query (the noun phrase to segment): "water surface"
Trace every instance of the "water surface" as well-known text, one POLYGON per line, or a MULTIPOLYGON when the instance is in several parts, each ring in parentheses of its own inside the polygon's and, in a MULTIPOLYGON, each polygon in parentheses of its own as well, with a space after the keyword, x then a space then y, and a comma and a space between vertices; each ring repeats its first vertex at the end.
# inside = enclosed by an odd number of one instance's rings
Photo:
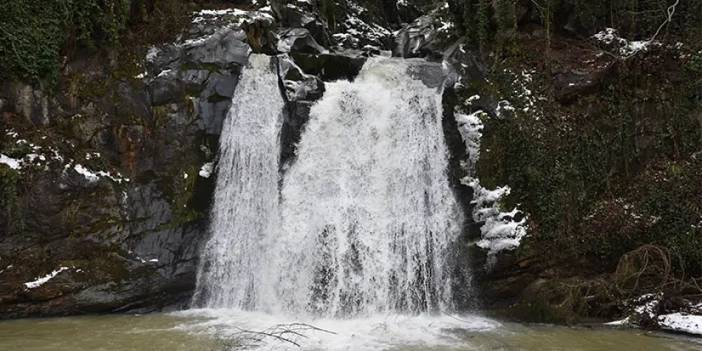
POLYGON ((380 316, 358 319, 295 320, 257 313, 222 310, 198 310, 169 314, 89 316, 47 319, 31 319, 0 322, 0 350, 15 350, 38 351, 42 350, 101 351, 217 351, 247 349, 258 350, 329 350, 452 351, 482 350, 527 351, 562 350, 583 351, 637 350, 674 351, 702 350, 702 343, 700 339, 634 330, 574 328, 552 326, 505 323, 477 316, 380 316))

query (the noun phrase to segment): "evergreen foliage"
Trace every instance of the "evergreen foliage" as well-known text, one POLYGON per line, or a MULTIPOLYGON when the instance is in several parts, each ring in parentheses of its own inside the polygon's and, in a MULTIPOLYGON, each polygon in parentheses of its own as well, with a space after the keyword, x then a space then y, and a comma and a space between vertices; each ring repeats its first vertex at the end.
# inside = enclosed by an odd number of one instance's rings
POLYGON ((55 79, 61 61, 60 57, 72 46, 94 47, 98 45, 115 43, 124 29, 128 20, 131 0, 30 0, 24 1, 0 0, 0 75, 6 79, 11 77, 28 79, 37 81, 46 78, 50 80, 55 79))
POLYGON ((176 25, 181 24, 179 18, 188 13, 184 9, 190 4, 174 0, 0 0, 0 79, 21 79, 33 82, 55 82, 62 62, 77 51, 83 49, 95 50, 116 47, 125 36, 130 28, 138 27, 148 22, 153 22, 156 27, 144 32, 142 37, 153 37, 165 33, 173 33, 176 25))

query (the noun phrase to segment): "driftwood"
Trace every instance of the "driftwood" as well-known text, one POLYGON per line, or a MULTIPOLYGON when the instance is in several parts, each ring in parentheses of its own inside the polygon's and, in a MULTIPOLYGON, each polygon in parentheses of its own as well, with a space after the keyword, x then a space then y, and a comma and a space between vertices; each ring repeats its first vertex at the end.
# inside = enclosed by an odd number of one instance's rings
POLYGON ((290 324, 278 324, 264 330, 259 331, 236 328, 238 331, 233 334, 227 334, 226 338, 222 338, 224 341, 226 350, 246 349, 255 346, 259 345, 268 339, 272 339, 293 345, 297 347, 301 347, 297 339, 300 338, 307 338, 306 332, 315 331, 331 334, 337 334, 335 332, 304 323, 292 323, 290 324))

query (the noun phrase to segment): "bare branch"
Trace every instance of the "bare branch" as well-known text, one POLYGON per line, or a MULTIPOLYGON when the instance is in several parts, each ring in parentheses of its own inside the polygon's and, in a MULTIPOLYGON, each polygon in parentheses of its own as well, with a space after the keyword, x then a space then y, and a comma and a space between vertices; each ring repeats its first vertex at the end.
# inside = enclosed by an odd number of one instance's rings
POLYGON ((672 18, 675 13, 676 7, 679 4, 680 0, 676 0, 675 3, 674 3, 667 8, 667 17, 665 21, 660 25, 655 33, 651 38, 649 41, 649 43, 654 41, 664 27, 672 21, 672 18))

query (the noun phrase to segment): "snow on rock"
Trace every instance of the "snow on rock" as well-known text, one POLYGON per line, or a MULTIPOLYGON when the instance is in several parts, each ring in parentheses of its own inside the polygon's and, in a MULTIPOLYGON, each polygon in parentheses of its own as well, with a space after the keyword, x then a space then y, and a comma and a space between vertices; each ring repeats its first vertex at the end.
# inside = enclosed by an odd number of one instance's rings
POLYGON ((515 220, 522 215, 516 208, 509 212, 501 212, 500 207, 500 200, 510 194, 510 188, 506 186, 491 190, 480 185, 479 179, 475 178, 475 167, 479 157, 483 125, 481 117, 485 118, 487 114, 480 110, 469 114, 455 113, 454 115, 461 135, 466 147, 468 159, 464 164, 468 176, 460 180, 463 184, 472 188, 474 192, 472 203, 474 207, 472 216, 475 222, 482 223, 481 229, 481 240, 477 243, 478 247, 488 250, 488 263, 492 264, 497 253, 504 250, 512 250, 519 246, 523 237, 527 234, 526 218, 515 220))
POLYGON ((622 320, 607 323, 604 325, 615 326, 642 326, 641 322, 646 321, 647 325, 656 324, 660 329, 671 331, 698 335, 702 335, 702 316, 699 309, 700 304, 688 303, 687 307, 681 309, 685 311, 669 311, 659 315, 661 302, 663 298, 663 293, 648 293, 640 296, 625 304, 631 307, 631 314, 622 320))
POLYGON ((481 98, 480 95, 476 95, 478 94, 471 96, 470 97, 466 99, 465 103, 467 104, 465 105, 470 105, 474 102, 480 99, 481 98))
POLYGON ((82 175, 90 182, 97 182, 99 179, 98 175, 92 172, 83 166, 79 164, 75 164, 73 168, 78 173, 82 175))
POLYGON ((36 278, 34 281, 24 283, 27 289, 33 289, 41 286, 58 275, 60 273, 69 269, 69 267, 61 267, 44 276, 36 278))
POLYGON ((21 165, 22 161, 7 156, 3 154, 0 154, 0 164, 4 164, 15 170, 17 170, 21 169, 21 165))
POLYGON ((270 12, 270 8, 266 7, 258 10, 249 11, 233 8, 217 10, 210 10, 206 9, 198 12, 194 12, 192 23, 197 24, 225 18, 231 19, 230 24, 239 26, 245 22, 261 20, 272 22, 274 19, 270 12))
POLYGON ((497 117, 501 118, 505 118, 510 116, 510 114, 514 112, 516 110, 515 109, 508 100, 502 100, 497 103, 497 104, 495 112, 496 112, 497 117))
POLYGON ((635 299, 633 303, 635 307, 634 310, 635 314, 651 319, 655 317, 657 308, 661 301, 662 295, 658 294, 645 294, 635 299))
POLYGON ((205 178, 209 178, 211 175, 213 171, 213 162, 208 162, 203 165, 199 171, 199 176, 205 178))
POLYGON ((673 331, 699 335, 702 335, 702 315, 694 315, 679 313, 668 314, 659 316, 658 319, 659 326, 663 329, 673 331))
MULTIPOLYGON (((32 151, 26 154, 20 159, 12 158, 0 153, 0 164, 4 164, 15 170, 20 170, 27 167, 32 167, 49 171, 50 164, 63 166, 64 171, 73 168, 76 172, 84 177, 91 183, 98 181, 102 177, 106 177, 117 183, 121 183, 125 181, 131 181, 127 178, 123 177, 118 173, 116 175, 105 171, 93 171, 83 165, 77 164, 74 160, 64 158, 55 147, 47 146, 38 146, 31 143, 24 139, 18 139, 18 134, 10 129, 6 134, 15 140, 16 144, 30 147, 28 148, 32 151)), ((96 152, 88 152, 84 155, 86 160, 97 159, 101 157, 100 153, 96 152)), ((45 135, 42 139, 46 139, 45 135)))
POLYGON ((620 37, 616 29, 612 28, 607 28, 593 35, 593 38, 600 43, 614 51, 621 56, 626 57, 632 56, 639 52, 647 51, 650 45, 660 45, 660 42, 648 40, 638 41, 633 41, 620 37))
POLYGON ((519 209, 515 208, 509 212, 504 212, 499 209, 501 199, 510 194, 510 188, 506 186, 498 188, 494 190, 489 190, 482 186, 477 178, 466 177, 461 181, 472 188, 474 192, 472 203, 474 205, 473 216, 474 221, 484 224, 480 227, 481 233, 481 239, 477 244, 478 247, 488 250, 488 264, 494 263, 494 258, 497 253, 506 250, 512 250, 516 248, 520 245, 521 241, 527 234, 526 218, 523 215, 521 220, 515 220, 520 214, 519 209))
POLYGON ((479 157, 480 145, 480 139, 482 136, 483 124, 480 118, 485 113, 480 110, 468 115, 459 113, 455 113, 455 118, 458 125, 459 132, 465 144, 468 156, 467 170, 469 174, 473 173, 479 157))
POLYGON ((339 21, 339 32, 331 35, 339 45, 340 48, 355 49, 359 49, 369 44, 378 47, 385 47, 384 43, 388 41, 392 38, 392 32, 386 28, 371 21, 364 20, 367 9, 366 9, 352 1, 347 1, 348 5, 346 17, 343 21, 339 21))
POLYGON ((76 172, 83 176, 91 183, 97 182, 100 178, 105 177, 119 184, 120 184, 124 181, 130 182, 129 178, 124 178, 118 174, 113 176, 110 172, 100 171, 93 171, 79 164, 74 164, 73 168, 76 172))
POLYGON ((154 46, 150 47, 147 53, 146 58, 147 62, 154 62, 158 56, 160 52, 160 49, 154 46))

